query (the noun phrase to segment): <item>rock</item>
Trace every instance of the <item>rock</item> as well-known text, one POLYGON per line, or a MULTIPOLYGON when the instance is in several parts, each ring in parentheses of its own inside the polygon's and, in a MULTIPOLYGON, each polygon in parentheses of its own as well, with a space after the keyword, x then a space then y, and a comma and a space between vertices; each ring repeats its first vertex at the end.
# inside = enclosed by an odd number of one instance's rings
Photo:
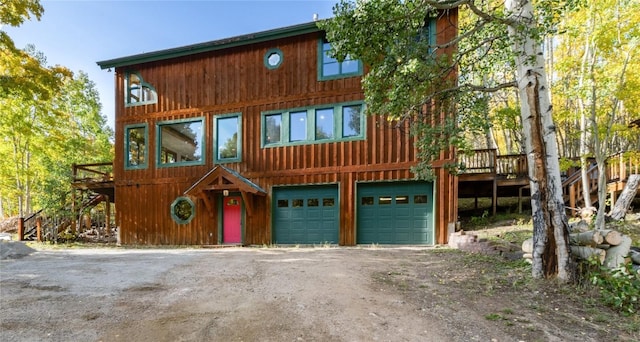
POLYGON ((25 245, 23 242, 13 241, 0 240, 0 260, 9 259, 14 259, 21 258, 30 254, 37 251, 25 245))

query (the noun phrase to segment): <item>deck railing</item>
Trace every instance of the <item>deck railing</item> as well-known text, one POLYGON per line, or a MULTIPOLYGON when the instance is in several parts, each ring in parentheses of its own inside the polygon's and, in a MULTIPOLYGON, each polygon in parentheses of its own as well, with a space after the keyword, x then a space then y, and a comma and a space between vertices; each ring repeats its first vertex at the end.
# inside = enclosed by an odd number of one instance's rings
POLYGON ((104 163, 80 164, 73 164, 72 168, 73 172, 73 182, 102 182, 113 181, 113 162, 106 162, 104 163))
POLYGON ((640 174, 640 151, 632 151, 634 152, 622 153, 618 153, 612 156, 607 159, 607 170, 606 168, 608 182, 625 181, 632 174, 640 174))
POLYGON ((497 149, 482 149, 478 150, 473 150, 471 154, 459 154, 459 161, 464 167, 462 174, 491 173, 509 178, 515 178, 527 176, 527 162, 526 155, 522 154, 498 155, 497 149))
POLYGON ((464 168, 461 173, 495 173, 496 169, 497 159, 497 149, 482 149, 480 150, 473 150, 471 154, 459 154, 459 161, 464 168))
POLYGON ((522 154, 511 154, 509 155, 501 155, 497 156, 497 166, 496 173, 499 175, 503 175, 509 178, 518 178, 527 176, 528 172, 526 155, 522 154))
MULTIPOLYGON (((564 180, 562 184, 563 190, 563 196, 565 203, 570 210, 576 209, 577 204, 584 201, 584 195, 582 178, 580 168, 577 171, 570 174, 568 178, 564 180)), ((597 191, 598 173, 597 164, 593 164, 587 169, 587 173, 589 190, 589 195, 597 191)))
MULTIPOLYGON (((465 168, 461 170, 461 174, 492 174, 496 179, 505 178, 509 179, 524 178, 528 176, 527 159, 525 154, 498 155, 496 149, 481 149, 472 151, 468 154, 459 154, 459 161, 465 168)), ((640 174, 640 151, 633 151, 613 155, 607 159, 606 171, 608 184, 625 182, 631 174, 640 174)), ((566 177, 563 181, 562 185, 565 202, 569 208, 573 208, 584 203, 584 194, 580 168, 574 168, 567 171, 566 177)), ((594 161, 590 159, 591 165, 587 170, 589 193, 594 197, 597 189, 598 170, 594 161)))

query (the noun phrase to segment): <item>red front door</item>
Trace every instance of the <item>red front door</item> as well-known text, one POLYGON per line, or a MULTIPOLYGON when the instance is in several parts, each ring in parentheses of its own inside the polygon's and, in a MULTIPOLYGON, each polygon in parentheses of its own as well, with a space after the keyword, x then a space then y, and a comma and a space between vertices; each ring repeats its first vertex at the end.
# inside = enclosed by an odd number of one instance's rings
POLYGON ((226 197, 223 197, 223 243, 242 243, 241 219, 242 211, 242 201, 240 196, 230 196, 226 197))

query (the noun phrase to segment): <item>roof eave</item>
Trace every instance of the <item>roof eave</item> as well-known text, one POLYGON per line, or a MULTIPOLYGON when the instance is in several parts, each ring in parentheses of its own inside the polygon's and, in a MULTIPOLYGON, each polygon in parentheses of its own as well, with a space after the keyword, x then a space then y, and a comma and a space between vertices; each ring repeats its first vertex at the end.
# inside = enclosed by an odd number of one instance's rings
POLYGON ((156 51, 107 60, 96 62, 102 69, 122 67, 132 65, 163 60, 230 48, 262 42, 315 32, 321 31, 318 27, 316 22, 310 22, 271 30, 254 33, 228 38, 169 49, 156 51))

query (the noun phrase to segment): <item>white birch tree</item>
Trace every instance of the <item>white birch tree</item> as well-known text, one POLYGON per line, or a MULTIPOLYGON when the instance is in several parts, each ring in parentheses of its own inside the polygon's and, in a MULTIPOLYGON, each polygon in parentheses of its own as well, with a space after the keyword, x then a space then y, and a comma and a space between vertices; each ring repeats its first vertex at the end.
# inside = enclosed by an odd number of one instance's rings
POLYGON ((554 25, 558 13, 567 3, 555 0, 544 2, 536 14, 529 0, 485 1, 463 0, 389 0, 349 1, 343 0, 333 8, 335 17, 319 24, 326 30, 335 56, 340 60, 348 56, 360 59, 368 66, 369 72, 364 76, 363 83, 369 114, 385 115, 392 120, 409 120, 414 128, 420 150, 421 166, 415 170, 419 177, 429 176, 431 162, 438 157, 443 145, 456 145, 463 141, 461 127, 466 131, 475 128, 484 133, 487 123, 483 103, 485 94, 511 87, 519 88, 520 108, 529 161, 529 175, 531 179, 535 247, 533 275, 538 278, 554 278, 570 282, 574 276, 568 246, 568 227, 564 208, 558 161, 558 151, 541 46, 543 38, 554 25), (449 13, 459 13, 459 34, 448 41, 421 39, 428 21, 449 13), (425 119, 424 107, 433 108, 434 104, 455 105, 444 109, 456 111, 457 121, 452 124, 425 119), (460 75, 455 82, 450 82, 451 72, 460 75), (451 46, 456 46, 454 52, 448 53, 451 46))

